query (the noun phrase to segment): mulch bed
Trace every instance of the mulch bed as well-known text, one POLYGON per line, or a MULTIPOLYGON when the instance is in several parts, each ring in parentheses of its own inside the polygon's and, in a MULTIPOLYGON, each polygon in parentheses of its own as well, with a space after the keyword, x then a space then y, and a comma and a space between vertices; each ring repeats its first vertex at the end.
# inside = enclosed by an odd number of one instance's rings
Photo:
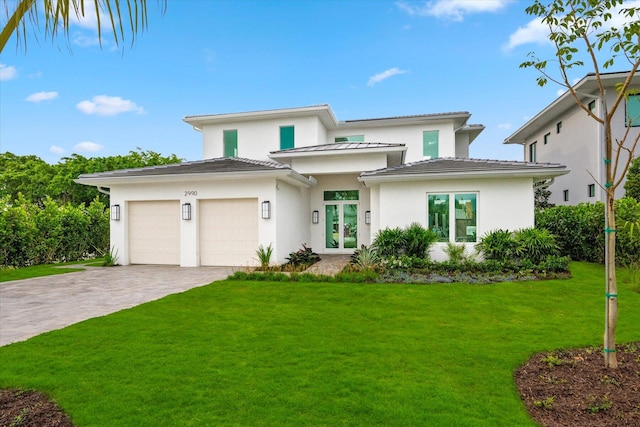
POLYGON ((596 427, 609 426, 613 427, 640 426, 640 342, 617 346, 618 369, 608 369, 604 367, 603 347, 569 350, 561 350, 536 354, 515 372, 515 378, 522 400, 532 418, 541 425, 551 427, 567 426, 576 427, 583 426, 596 427))
POLYGON ((45 395, 40 392, 31 390, 7 389, 0 389, 0 427, 14 426, 27 427, 73 427, 71 420, 62 410, 45 395))
MULTIPOLYGON (((640 426, 640 342, 616 346, 619 366, 616 370, 604 368, 602 347, 555 351, 536 354, 515 372, 515 380, 523 402, 533 420, 547 427, 611 427, 640 426)), ((70 418, 44 394, 33 390, 0 389, 0 426, 49 427, 73 427, 70 418)))

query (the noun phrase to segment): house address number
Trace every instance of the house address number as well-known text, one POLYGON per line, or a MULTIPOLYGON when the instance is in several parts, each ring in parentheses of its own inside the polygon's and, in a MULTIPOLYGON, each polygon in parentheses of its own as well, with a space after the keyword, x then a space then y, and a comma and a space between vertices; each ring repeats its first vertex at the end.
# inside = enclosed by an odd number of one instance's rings
POLYGON ((184 191, 184 196, 197 196, 198 192, 194 190, 187 190, 189 191, 184 191))

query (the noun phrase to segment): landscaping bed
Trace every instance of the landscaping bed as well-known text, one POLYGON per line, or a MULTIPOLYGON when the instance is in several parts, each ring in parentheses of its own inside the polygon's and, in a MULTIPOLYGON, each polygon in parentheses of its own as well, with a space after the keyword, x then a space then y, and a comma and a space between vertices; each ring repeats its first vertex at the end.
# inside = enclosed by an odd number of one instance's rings
POLYGON ((543 426, 553 427, 570 426, 609 427, 640 426, 640 341, 631 344, 617 346, 618 369, 608 369, 604 367, 603 348, 586 348, 539 353, 534 356, 516 371, 515 378, 521 398, 531 417, 543 426))

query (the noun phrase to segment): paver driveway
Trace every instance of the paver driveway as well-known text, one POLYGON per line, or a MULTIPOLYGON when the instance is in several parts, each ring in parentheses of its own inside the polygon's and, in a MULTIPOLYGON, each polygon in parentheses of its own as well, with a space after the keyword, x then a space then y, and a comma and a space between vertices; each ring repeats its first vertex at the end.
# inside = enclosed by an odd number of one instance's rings
POLYGON ((157 299, 172 293, 177 293, 223 279, 233 272, 232 267, 207 267, 185 268, 174 266, 145 266, 137 265, 108 268, 89 268, 84 271, 9 282, 0 282, 0 346, 24 340, 45 332, 61 328, 91 318, 101 316, 157 299))

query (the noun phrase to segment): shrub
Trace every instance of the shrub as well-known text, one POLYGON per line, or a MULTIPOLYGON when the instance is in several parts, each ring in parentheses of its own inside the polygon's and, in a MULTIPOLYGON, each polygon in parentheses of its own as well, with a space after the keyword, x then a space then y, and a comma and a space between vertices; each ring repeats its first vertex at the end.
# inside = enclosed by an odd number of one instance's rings
POLYGON ((268 269, 271 261, 271 257, 273 252, 273 248, 271 243, 265 248, 261 243, 256 251, 256 255, 260 264, 261 269, 264 270, 268 269))
POLYGON ((513 233, 513 240, 515 243, 515 254, 519 260, 529 260, 534 264, 538 264, 549 256, 557 255, 557 245, 554 237, 548 230, 544 229, 527 228, 519 230, 513 233))
POLYGON ((302 267, 307 268, 320 260, 320 256, 316 253, 312 251, 312 249, 307 247, 306 244, 303 244, 301 249, 295 252, 290 253, 285 265, 289 265, 295 267, 302 267))
POLYGON ((410 257, 427 258, 429 257, 429 249, 436 240, 437 238, 436 234, 431 230, 425 228, 420 224, 414 221, 404 232, 405 250, 405 254, 410 257))
POLYGON ((368 247, 363 244, 360 248, 355 250, 351 257, 350 264, 357 266, 361 270, 372 270, 376 268, 380 262, 380 257, 376 249, 372 246, 368 247))
POLYGON ((392 256, 398 256, 404 254, 404 250, 406 243, 405 239, 406 237, 404 231, 398 227, 392 228, 387 227, 377 233, 374 239, 373 245, 377 250, 379 255, 384 258, 392 256))
POLYGON ((466 249, 466 245, 463 243, 459 245, 451 242, 447 242, 446 249, 445 247, 444 251, 448 256, 450 261, 455 263, 459 263, 463 262, 467 260, 466 249))
POLYGON ((480 238, 480 242, 476 244, 476 249, 482 253, 485 259, 490 260, 505 261, 514 259, 516 250, 516 245, 511 232, 507 230, 497 229, 488 232, 480 238))

